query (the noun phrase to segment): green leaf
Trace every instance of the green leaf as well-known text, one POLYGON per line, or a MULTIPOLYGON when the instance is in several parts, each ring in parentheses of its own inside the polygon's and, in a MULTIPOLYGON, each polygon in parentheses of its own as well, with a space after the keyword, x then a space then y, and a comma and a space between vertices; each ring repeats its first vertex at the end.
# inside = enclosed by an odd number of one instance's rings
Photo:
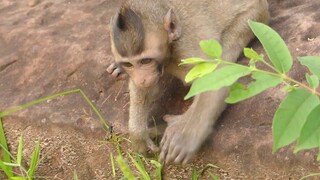
POLYGON ((217 40, 212 39, 210 40, 204 40, 200 41, 200 46, 203 52, 210 57, 214 59, 216 59, 221 58, 222 52, 222 48, 220 44, 217 40))
POLYGON ((129 180, 136 180, 137 178, 136 179, 132 172, 125 160, 124 160, 122 156, 118 155, 116 159, 119 167, 122 172, 123 173, 125 178, 129 180))
POLYGON ((300 136, 298 140, 298 144, 295 150, 294 151, 295 153, 304 149, 309 149, 317 147, 320 147, 320 120, 319 122, 320 114, 320 105, 318 105, 311 111, 303 127, 302 128, 300 136))
POLYGON ((292 65, 292 57, 285 43, 278 33, 268 26, 264 24, 252 21, 249 20, 249 25, 253 32, 262 44, 270 60, 277 70, 278 70, 282 73, 286 73, 287 72, 291 69, 292 65))
POLYGON ((244 100, 254 96, 258 94, 271 87, 275 87, 283 81, 281 78, 258 72, 253 72, 252 74, 252 78, 256 80, 255 81, 250 83, 248 87, 246 88, 242 85, 237 84, 237 83, 232 86, 229 97, 225 100, 228 103, 236 103, 244 100))
POLYGON ((248 59, 263 60, 263 55, 259 55, 257 52, 250 48, 244 48, 244 53, 245 57, 250 58, 248 59))
POLYGON ((277 151, 278 149, 287 145, 291 143, 296 140, 299 136, 303 125, 306 121, 308 115, 311 111, 315 107, 320 104, 319 99, 316 95, 312 94, 307 91, 303 89, 296 89, 291 91, 287 96, 282 102, 277 110, 273 119, 272 129, 274 142, 273 145, 273 153, 277 151))
POLYGON ((206 60, 205 59, 193 57, 193 58, 182 59, 180 64, 178 65, 196 64, 198 64, 202 62, 206 62, 206 60))
POLYGON ((230 66, 225 66, 210 73, 194 81, 188 93, 185 97, 184 99, 188 99, 194 96, 203 92, 217 90, 223 87, 226 87, 231 85, 241 77, 245 76, 251 73, 251 71, 249 67, 238 65, 228 65, 230 66))
POLYGON ((22 158, 22 154, 23 142, 23 134, 21 134, 18 147, 17 158, 17 164, 21 165, 22 158))
POLYGON ((298 145, 297 145, 295 150, 294 151, 295 153, 301 150, 305 149, 309 149, 317 147, 320 147, 320 103, 319 105, 312 109, 312 110, 308 115, 307 119, 303 127, 302 128, 300 136, 298 140, 298 145))
POLYGON ((320 56, 306 56, 304 57, 298 57, 298 59, 302 65, 303 65, 307 66, 310 71, 311 72, 315 75, 320 79, 320 56))
POLYGON ((29 176, 32 180, 33 179, 35 171, 37 170, 39 157, 40 153, 40 143, 41 142, 37 141, 35 148, 32 154, 30 166, 28 170, 28 178, 29 176))
POLYGON ((218 64, 210 63, 200 63, 198 64, 191 69, 188 73, 185 78, 185 81, 188 83, 199 77, 201 77, 211 72, 216 69, 217 65, 218 64))
POLYGON ((319 85, 319 78, 315 75, 311 75, 311 76, 308 74, 306 74, 306 79, 310 87, 313 87, 311 88, 316 89, 319 85))

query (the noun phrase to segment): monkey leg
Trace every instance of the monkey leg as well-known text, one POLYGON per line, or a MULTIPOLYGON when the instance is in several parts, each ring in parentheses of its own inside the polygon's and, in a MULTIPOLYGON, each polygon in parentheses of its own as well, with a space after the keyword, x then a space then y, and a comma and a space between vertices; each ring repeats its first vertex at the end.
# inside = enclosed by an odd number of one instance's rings
POLYGON ((130 99, 129 122, 129 130, 130 136, 134 150, 142 154, 146 154, 148 148, 155 152, 158 152, 158 147, 154 144, 149 135, 148 130, 148 119, 152 104, 154 100, 158 93, 158 87, 155 87, 146 89, 137 87, 131 80, 129 83, 130 95, 130 99))
POLYGON ((175 116, 169 115, 164 116, 164 120, 167 121, 168 125, 166 129, 163 137, 160 144, 161 149, 160 160, 162 162, 167 162, 165 163, 173 162, 178 164, 182 163, 184 164, 188 162, 197 151, 210 133, 211 133, 213 125, 221 113, 225 109, 226 103, 225 105, 224 101, 228 93, 227 87, 216 91, 203 93, 195 97, 193 104, 191 106, 184 114, 175 116))

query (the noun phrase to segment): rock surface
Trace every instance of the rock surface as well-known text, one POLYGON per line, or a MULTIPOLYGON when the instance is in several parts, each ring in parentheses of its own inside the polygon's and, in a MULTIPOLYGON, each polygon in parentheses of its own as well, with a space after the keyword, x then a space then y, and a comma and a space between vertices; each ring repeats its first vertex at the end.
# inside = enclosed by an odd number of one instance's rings
MULTIPOLYGON (((126 123, 128 112, 128 92, 125 80, 115 80, 105 72, 106 67, 112 60, 110 49, 108 21, 117 8, 120 2, 112 0, 97 0, 93 1, 83 0, 35 0, 23 1, 1 0, 0 8, 0 111, 20 105, 36 99, 64 91, 81 88, 88 96, 101 112, 107 123, 113 127, 116 132, 127 133, 126 123)), ((115 147, 102 143, 107 137, 98 118, 80 94, 73 94, 57 98, 18 112, 4 118, 4 125, 10 147, 15 153, 19 136, 23 132, 25 139, 25 149, 23 153, 27 158, 33 149, 35 140, 41 139, 42 158, 37 175, 44 176, 54 179, 71 179, 75 169, 80 179, 111 179, 111 166, 109 158, 109 152, 116 152, 115 147)), ((230 105, 224 113, 215 127, 215 131, 199 153, 193 165, 201 168, 209 162, 222 168, 218 173, 224 179, 297 179, 312 172, 320 172, 320 166, 316 159, 316 153, 312 151, 298 153, 294 155, 291 147, 283 149, 274 155, 271 154, 272 144, 271 126, 273 113, 284 95, 280 90, 281 86, 269 90, 253 98, 235 105, 230 105)), ((271 21, 270 25, 284 38, 290 49, 294 58, 306 55, 320 55, 320 0, 300 0, 292 1, 270 0, 271 21)), ((178 113, 184 110, 188 105, 180 99, 187 90, 181 87, 170 96, 167 105, 173 113, 178 113)), ((170 165, 165 172, 167 179, 191 178, 191 167, 181 167, 170 165)), ((295 60, 293 70, 288 74, 299 81, 304 81, 304 74, 306 70, 295 60)), ((249 45, 262 53, 261 45, 255 41, 249 45)), ((239 63, 247 63, 244 59, 239 63)))

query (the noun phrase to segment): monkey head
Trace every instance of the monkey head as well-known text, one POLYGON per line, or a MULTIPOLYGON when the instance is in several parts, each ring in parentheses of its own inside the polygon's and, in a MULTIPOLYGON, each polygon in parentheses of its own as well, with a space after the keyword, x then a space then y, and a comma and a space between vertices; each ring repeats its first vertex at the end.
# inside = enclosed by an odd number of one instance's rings
POLYGON ((177 19, 171 9, 166 11, 162 17, 158 17, 158 22, 153 22, 147 17, 138 12, 136 12, 130 8, 122 7, 118 13, 111 19, 111 44, 113 54, 116 62, 130 77, 133 81, 135 85, 141 88, 149 88, 156 84, 164 72, 164 69, 170 56, 170 51, 171 43, 179 38, 180 34, 180 30, 177 25, 177 19))

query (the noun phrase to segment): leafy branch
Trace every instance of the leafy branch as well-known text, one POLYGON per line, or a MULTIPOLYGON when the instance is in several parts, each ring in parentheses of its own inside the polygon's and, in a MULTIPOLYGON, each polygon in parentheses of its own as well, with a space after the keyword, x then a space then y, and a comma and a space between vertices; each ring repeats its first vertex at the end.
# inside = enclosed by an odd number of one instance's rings
POLYGON ((292 78, 287 75, 293 64, 292 57, 285 43, 278 33, 266 25, 253 21, 249 21, 249 25, 252 30, 263 46, 271 62, 265 61, 264 56, 249 48, 244 48, 244 56, 251 60, 247 66, 221 59, 222 53, 222 48, 218 41, 214 40, 206 40, 200 42, 200 46, 203 52, 212 59, 192 58, 182 60, 181 65, 190 64, 195 65, 186 76, 185 82, 193 82, 190 90, 184 99, 188 99, 203 92, 217 90, 223 87, 230 87, 230 92, 229 97, 224 100, 228 103, 236 103, 252 97, 272 87, 284 84, 287 95, 280 104, 273 118, 272 130, 274 143, 273 146, 273 154, 281 148, 290 144, 296 141, 298 142, 294 151, 295 153, 302 150, 316 148, 320 148, 320 99, 319 101, 320 92, 318 91, 320 75, 320 56, 313 56, 299 57, 298 59, 302 65, 307 66, 311 73, 306 75, 308 86, 292 78), (236 81, 240 78, 251 75, 252 81, 248 84, 242 84, 236 81), (256 67, 259 62, 270 68, 270 70, 265 70, 256 67))

